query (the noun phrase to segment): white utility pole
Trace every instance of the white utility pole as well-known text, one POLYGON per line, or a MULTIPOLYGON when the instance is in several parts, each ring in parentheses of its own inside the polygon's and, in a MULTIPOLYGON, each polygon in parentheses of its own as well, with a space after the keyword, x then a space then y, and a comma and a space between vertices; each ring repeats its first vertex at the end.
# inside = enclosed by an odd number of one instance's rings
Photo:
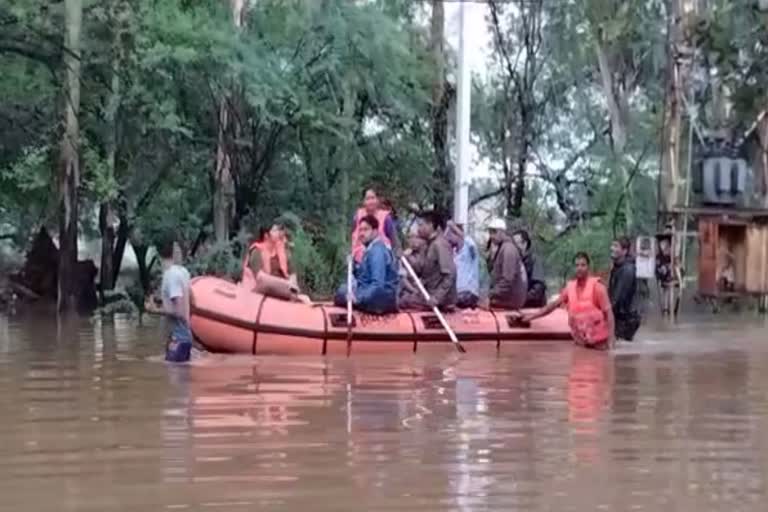
POLYGON ((459 15, 460 19, 459 54, 457 93, 458 98, 456 112, 457 118, 456 127, 457 161, 455 168, 454 185, 454 222, 466 226, 468 222, 469 194, 470 150, 469 144, 470 140, 471 75, 471 71, 467 58, 467 46, 469 42, 467 16, 467 7, 466 2, 461 2, 459 15))

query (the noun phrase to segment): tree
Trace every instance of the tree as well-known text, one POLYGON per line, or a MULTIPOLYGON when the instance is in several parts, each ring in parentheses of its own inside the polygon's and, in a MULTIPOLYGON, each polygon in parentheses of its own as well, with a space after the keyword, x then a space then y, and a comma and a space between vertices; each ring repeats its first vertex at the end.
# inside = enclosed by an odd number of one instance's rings
POLYGON ((80 176, 79 150, 80 138, 79 118, 80 110, 81 52, 80 47, 83 9, 82 0, 65 0, 64 57, 63 111, 64 129, 60 144, 60 155, 58 165, 59 260, 58 277, 58 309, 63 310, 76 305, 75 297, 77 293, 75 275, 78 253, 78 208, 79 204, 78 191, 80 176))

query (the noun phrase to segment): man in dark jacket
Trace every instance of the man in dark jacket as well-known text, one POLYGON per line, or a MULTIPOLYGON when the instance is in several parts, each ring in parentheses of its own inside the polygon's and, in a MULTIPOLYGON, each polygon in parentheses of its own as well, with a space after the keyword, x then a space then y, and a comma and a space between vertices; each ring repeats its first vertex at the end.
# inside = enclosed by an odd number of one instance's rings
POLYGON ((489 296, 491 308, 516 310, 524 305, 528 289, 526 273, 519 250, 506 231, 506 222, 502 219, 494 219, 489 222, 488 227, 491 242, 496 247, 490 269, 491 288, 489 296))
POLYGON ((546 306, 546 285, 544 275, 543 267, 540 260, 535 254, 531 246, 531 242, 530 237, 527 231, 521 229, 513 233, 513 241, 518 248, 523 258, 523 264, 526 270, 528 286, 526 301, 524 307, 529 308, 540 308, 546 306))
POLYGON ((610 274, 609 285, 609 295, 615 320, 616 338, 628 341, 632 341, 636 332, 640 326, 641 318, 635 306, 635 297, 637 286, 636 271, 634 261, 630 255, 631 241, 626 237, 620 237, 611 244, 611 253, 613 264, 610 274))
POLYGON ((457 273, 453 255, 453 250, 443 233, 445 222, 442 216, 435 212, 426 212, 419 216, 418 231, 419 236, 426 242, 426 247, 423 251, 418 266, 414 268, 431 299, 428 303, 420 294, 412 293, 401 293, 400 304, 401 309, 430 309, 434 306, 444 309, 450 309, 455 306, 457 299, 457 291, 456 287, 457 273))

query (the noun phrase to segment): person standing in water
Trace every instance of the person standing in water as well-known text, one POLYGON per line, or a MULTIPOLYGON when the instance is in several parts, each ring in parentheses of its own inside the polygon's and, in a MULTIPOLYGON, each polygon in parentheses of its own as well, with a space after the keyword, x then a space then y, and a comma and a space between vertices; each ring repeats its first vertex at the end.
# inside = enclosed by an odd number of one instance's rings
POLYGON ((615 321, 615 334, 618 339, 629 341, 633 341, 634 336, 639 328, 641 321, 640 315, 636 308, 635 298, 637 289, 637 283, 635 263, 630 253, 632 242, 626 237, 620 237, 611 244, 611 255, 613 263, 610 275, 608 290, 615 321))
POLYGON ((563 305, 567 307, 569 319, 569 324, 574 341, 577 345, 600 350, 606 350, 614 345, 614 319, 610 301, 606 288, 597 277, 590 275, 590 259, 587 253, 579 252, 574 256, 575 278, 569 281, 557 299, 538 311, 524 316, 523 321, 528 322, 547 315, 563 305))
POLYGON ((165 360, 169 362, 186 362, 190 360, 193 338, 190 327, 190 275, 187 269, 178 263, 175 253, 175 237, 168 236, 155 245, 161 259, 163 272, 161 288, 161 298, 162 306, 158 307, 150 297, 145 303, 145 311, 164 315, 166 326, 166 351, 165 360))

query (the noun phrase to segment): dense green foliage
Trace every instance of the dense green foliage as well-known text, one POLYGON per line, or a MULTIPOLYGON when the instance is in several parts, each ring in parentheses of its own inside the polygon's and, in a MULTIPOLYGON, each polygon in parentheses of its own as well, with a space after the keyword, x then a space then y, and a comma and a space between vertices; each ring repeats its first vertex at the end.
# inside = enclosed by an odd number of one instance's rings
MULTIPOLYGON (((342 271, 349 219, 366 184, 377 186, 402 213, 429 205, 451 183, 435 182, 432 130, 434 66, 429 40, 430 1, 262 0, 247 2, 240 27, 235 26, 230 2, 222 0, 107 0, 84 2, 80 118, 80 234, 90 238, 104 236, 105 225, 118 226, 116 247, 129 240, 147 273, 149 240, 160 231, 176 230, 196 272, 237 274, 242 247, 256 228, 289 211, 299 220, 293 250, 304 284, 318 293, 329 294, 342 271), (214 170, 220 148, 228 156, 234 183, 234 210, 230 216, 230 244, 212 242, 214 170), (107 223, 99 222, 99 212, 112 212, 107 223), (221 124, 222 103, 228 116, 226 125, 221 124)), ((473 137, 491 177, 476 187, 475 201, 532 229, 553 275, 563 275, 576 248, 590 250, 604 264, 610 238, 620 232, 643 233, 655 230, 655 203, 668 15, 666 2, 617 0, 561 1, 523 0, 486 4, 491 57, 485 76, 477 77, 473 99, 473 137)), ((0 10, 0 236, 23 248, 41 224, 56 230, 56 176, 61 124, 64 6, 42 0, 2 0, 0 10)), ((735 106, 734 118, 750 123, 765 103, 766 29, 764 16, 741 2, 715 1, 698 26, 697 39, 727 86, 735 106)))

